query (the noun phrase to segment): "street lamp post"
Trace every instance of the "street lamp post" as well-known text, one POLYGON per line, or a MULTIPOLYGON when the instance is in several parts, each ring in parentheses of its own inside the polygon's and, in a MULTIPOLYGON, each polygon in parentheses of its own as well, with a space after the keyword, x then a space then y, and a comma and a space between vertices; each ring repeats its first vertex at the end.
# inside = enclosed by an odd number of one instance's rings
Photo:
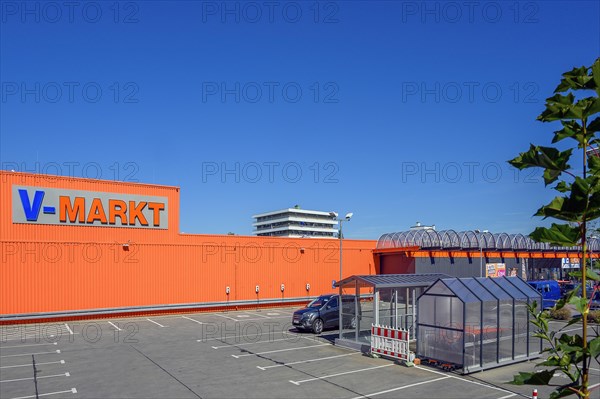
POLYGON ((338 236, 339 240, 339 246, 340 250, 339 255, 339 277, 338 284, 339 288, 339 299, 338 297, 339 309, 338 319, 339 327, 339 338, 342 339, 342 325, 343 327, 342 318, 342 287, 339 283, 342 280, 343 276, 342 248, 343 244, 342 225, 344 220, 349 222, 353 215, 353 213, 347 213, 345 218, 338 218, 338 212, 329 212, 330 216, 335 220, 339 222, 338 236))

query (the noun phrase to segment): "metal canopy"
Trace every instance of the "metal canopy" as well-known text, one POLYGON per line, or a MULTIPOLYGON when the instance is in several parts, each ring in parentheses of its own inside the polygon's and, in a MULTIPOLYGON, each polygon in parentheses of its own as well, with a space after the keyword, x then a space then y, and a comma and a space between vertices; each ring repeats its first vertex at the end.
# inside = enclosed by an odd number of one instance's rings
MULTIPOLYGON (((431 229, 425 230, 412 230, 382 234, 377 243, 377 249, 402 248, 417 246, 423 249, 440 249, 471 250, 476 249, 510 251, 550 251, 581 252, 581 246, 569 247, 556 247, 546 243, 534 242, 530 237, 519 234, 496 233, 472 231, 465 231, 457 232, 453 230, 443 230, 439 231, 431 229)), ((587 243, 589 250, 595 252, 600 251, 600 237, 589 237, 587 243)))
POLYGON ((372 275, 355 275, 342 280, 338 282, 336 282, 335 287, 347 285, 356 281, 362 286, 370 286, 376 288, 384 288, 411 287, 429 285, 438 280, 448 278, 451 276, 439 273, 432 273, 428 274, 394 274, 372 275))

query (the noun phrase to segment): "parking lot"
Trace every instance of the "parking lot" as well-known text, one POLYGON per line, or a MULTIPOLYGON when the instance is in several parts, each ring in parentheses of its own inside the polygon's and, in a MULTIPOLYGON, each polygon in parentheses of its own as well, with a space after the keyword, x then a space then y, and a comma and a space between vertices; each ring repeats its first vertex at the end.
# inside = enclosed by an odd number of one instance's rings
MULTIPOLYGON (((530 397, 533 387, 506 384, 517 372, 535 369, 534 362, 526 362, 465 376, 424 366, 406 367, 385 359, 376 359, 332 345, 337 331, 326 331, 320 335, 298 332, 291 325, 292 308, 280 308, 243 311, 111 319, 75 322, 10 326, 1 326, 0 347, 0 398, 64 397, 83 398, 163 398, 167 397, 190 398, 308 398, 350 398, 367 397, 390 398, 489 398, 530 397)), ((600 367, 596 361, 592 366, 591 385, 600 382, 600 367)), ((549 396, 551 388, 537 386, 540 398, 549 396)), ((557 382, 563 380, 564 376, 556 375, 557 382)), ((591 397, 600 397, 596 389, 591 397)), ((571 326, 568 331, 575 330, 578 326, 571 326)))

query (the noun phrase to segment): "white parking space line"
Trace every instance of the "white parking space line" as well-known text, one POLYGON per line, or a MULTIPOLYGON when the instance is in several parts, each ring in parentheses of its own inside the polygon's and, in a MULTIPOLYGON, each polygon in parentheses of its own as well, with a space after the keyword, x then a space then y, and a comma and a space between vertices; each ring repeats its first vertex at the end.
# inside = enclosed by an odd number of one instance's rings
POLYGON ((279 313, 267 313, 267 316, 278 316, 281 314, 279 313))
POLYGON ((146 318, 147 321, 151 321, 150 322, 155 324, 162 328, 168 327, 166 326, 165 326, 159 323, 148 318, 146 318))
MULTIPOLYGON (((4 343, 10 341, 15 341, 30 342, 32 341, 37 342, 44 340, 48 340, 49 338, 53 338, 57 336, 53 334, 42 337, 38 334, 33 334, 35 335, 29 335, 23 336, 19 338, 14 338, 0 339, 0 343, 4 343)), ((80 333, 74 332, 75 333, 72 333, 76 335, 80 333)), ((59 336, 62 335, 61 333, 59 336)))
POLYGON ((249 318, 250 316, 251 315, 244 314, 240 314, 235 317, 242 318, 249 318))
POLYGON ((183 318, 194 322, 199 324, 203 324, 203 323, 199 321, 186 316, 180 316, 183 318))
POLYGON ((444 376, 446 377, 442 377, 430 380, 420 382, 407 385, 382 391, 360 396, 354 398, 352 399, 356 399, 377 396, 383 394, 400 390, 410 388, 416 386, 422 385, 450 378, 449 376, 444 376))
POLYGON ((28 347, 37 346, 56 345, 57 345, 57 342, 52 342, 54 343, 35 344, 20 345, 10 346, 0 346, 0 351, 1 349, 16 348, 28 347))
POLYGON ((70 335, 73 335, 74 333, 68 325, 68 324, 65 323, 65 326, 68 331, 70 335))
MULTIPOLYGON (((234 348, 241 346, 251 345, 255 344, 268 343, 282 341, 290 341, 294 338, 283 338, 279 339, 273 339, 261 341, 251 342, 247 342, 243 343, 226 345, 218 346, 212 346, 213 349, 234 348)), ((309 339, 311 338, 301 337, 300 338, 309 339)))
POLYGON ((262 370, 266 370, 272 368, 282 367, 287 366, 312 362, 337 358, 361 354, 361 352, 354 352, 345 354, 326 357, 306 360, 287 363, 273 365, 267 366, 255 366, 258 368, 262 370))
POLYGON ((213 314, 216 316, 222 317, 230 320, 237 321, 239 320, 236 319, 225 315, 219 314, 213 314))
POLYGON ((393 366, 395 366, 395 364, 385 364, 387 365, 383 365, 377 366, 361 369, 344 372, 329 375, 325 376, 312 378, 299 381, 288 380, 291 384, 299 385, 303 383, 331 378, 343 375, 351 374, 366 371, 383 368, 393 366))
POLYGON ((253 321, 257 321, 267 319, 275 319, 290 318, 290 316, 278 316, 270 317, 262 316, 255 318, 244 318, 249 316, 245 315, 237 315, 237 317, 240 317, 244 319, 238 319, 228 316, 220 314, 213 314, 216 316, 222 317, 237 322, 253 321))
POLYGON ((47 352, 30 353, 20 354, 10 355, 6 355, 0 356, 0 358, 16 357, 21 356, 40 355, 45 354, 49 354, 60 353, 60 350, 55 350, 57 351, 47 352))
POLYGON ((450 378, 456 379, 469 383, 486 387, 492 389, 504 392, 511 394, 515 393, 508 390, 500 388, 490 385, 470 380, 456 376, 452 375, 445 375, 444 373, 426 368, 421 366, 414 366, 415 368, 433 373, 435 374, 444 375, 450 378))
POLYGON ((76 388, 71 388, 70 390, 60 391, 58 392, 46 393, 34 395, 11 398, 12 399, 21 399, 38 398, 44 396, 56 395, 58 394, 71 393, 75 394, 77 392, 76 388))
MULTIPOLYGON (((17 365, 5 366, 0 366, 0 369, 12 368, 23 367, 32 367, 32 364, 30 363, 26 364, 17 365)), ((59 360, 61 361, 36 363, 36 366, 42 365, 53 364, 65 364, 65 361, 63 360, 59 360)))
POLYGON ((113 323, 109 321, 108 324, 109 324, 114 327, 117 331, 122 331, 122 329, 118 327, 118 326, 113 323))
POLYGON ((14 382, 19 381, 29 380, 33 380, 34 378, 39 380, 40 379, 51 378, 56 377, 60 377, 64 376, 69 377, 71 373, 67 372, 66 373, 54 375, 43 376, 31 377, 15 379, 5 380, 0 380, 0 383, 14 382))
POLYGON ((283 349, 270 351, 255 353, 246 354, 240 355, 231 355, 232 357, 237 358, 251 356, 256 356, 266 354, 282 352, 288 351, 305 349, 309 348, 327 346, 332 344, 326 343, 325 344, 313 345, 301 347, 283 349))
MULTIPOLYGON (((203 343, 211 341, 225 341, 229 338, 233 338, 239 341, 241 339, 246 338, 255 339, 257 334, 238 335, 228 334, 225 331, 225 336, 216 337, 214 336, 210 338, 198 339, 195 341, 203 343)), ((287 332, 288 331, 282 331, 281 334, 283 336, 287 336, 303 338, 317 342, 321 342, 315 338, 320 337, 323 335, 305 335, 287 332)), ((290 341, 293 339, 289 337, 290 341)))
POLYGON ((258 317, 269 319, 270 317, 261 314, 255 313, 251 313, 247 312, 247 314, 254 316, 260 316, 258 317))

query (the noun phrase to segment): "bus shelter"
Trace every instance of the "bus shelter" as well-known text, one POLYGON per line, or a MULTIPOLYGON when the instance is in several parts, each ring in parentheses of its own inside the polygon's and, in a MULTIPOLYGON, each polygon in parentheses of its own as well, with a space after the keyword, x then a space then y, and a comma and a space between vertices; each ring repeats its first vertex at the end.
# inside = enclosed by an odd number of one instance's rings
POLYGON ((367 352, 370 347, 372 324, 385 326, 393 328, 409 330, 410 336, 414 338, 417 309, 417 299, 431 284, 440 279, 449 277, 447 275, 436 273, 430 274, 397 274, 375 275, 355 275, 342 280, 334 285, 339 288, 342 305, 340 311, 339 333, 336 344, 367 352))
POLYGON ((463 374, 539 357, 542 349, 542 339, 534 337, 535 329, 530 322, 533 318, 528 311, 528 306, 535 301, 539 312, 543 298, 540 294, 519 277, 482 278, 442 278, 433 284, 418 298, 417 345, 417 356, 426 361, 445 364, 454 369, 462 369, 463 374))

